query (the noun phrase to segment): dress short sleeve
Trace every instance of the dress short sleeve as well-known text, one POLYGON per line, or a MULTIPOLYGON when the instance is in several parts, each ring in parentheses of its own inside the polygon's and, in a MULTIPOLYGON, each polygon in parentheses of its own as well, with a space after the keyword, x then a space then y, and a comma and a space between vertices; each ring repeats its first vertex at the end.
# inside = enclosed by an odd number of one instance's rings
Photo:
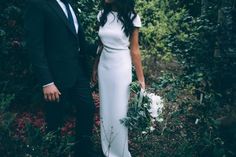
POLYGON ((139 15, 137 13, 137 15, 133 21, 134 28, 135 27, 142 27, 142 25, 141 20, 139 15))

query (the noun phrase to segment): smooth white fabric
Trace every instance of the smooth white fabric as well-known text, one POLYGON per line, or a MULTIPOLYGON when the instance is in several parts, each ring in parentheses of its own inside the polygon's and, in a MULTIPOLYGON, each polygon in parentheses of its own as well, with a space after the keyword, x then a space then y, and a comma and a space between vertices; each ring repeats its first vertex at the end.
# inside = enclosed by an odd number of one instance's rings
MULTIPOLYGON (((112 11, 108 16, 107 22, 104 26, 99 28, 99 36, 104 46, 100 59, 98 67, 98 73, 99 89, 100 101, 101 141, 103 153, 108 157, 132 157, 128 149, 128 129, 124 125, 120 123, 120 119, 121 119, 127 116, 128 105, 128 101, 130 93, 129 86, 132 80, 132 67, 131 56, 129 48, 130 43, 129 41, 129 37, 126 36, 122 28, 122 24, 120 20, 118 20, 117 13, 112 11)), ((139 18, 138 14, 133 23, 135 27, 141 27, 140 16, 139 18)), ((96 18, 99 20, 101 15, 101 10, 96 18)))
MULTIPOLYGON (((79 26, 78 23, 77 19, 72 7, 71 6, 72 5, 68 5, 70 6, 70 11, 71 11, 74 23, 76 29, 76 33, 78 33, 79 26)), ((68 14, 65 6, 63 2, 60 1, 62 0, 57 0, 57 2, 60 6, 67 17, 68 17, 68 14)), ((49 83, 45 85, 42 86, 45 87, 55 84, 54 83, 54 82, 50 82, 52 83, 49 83)))

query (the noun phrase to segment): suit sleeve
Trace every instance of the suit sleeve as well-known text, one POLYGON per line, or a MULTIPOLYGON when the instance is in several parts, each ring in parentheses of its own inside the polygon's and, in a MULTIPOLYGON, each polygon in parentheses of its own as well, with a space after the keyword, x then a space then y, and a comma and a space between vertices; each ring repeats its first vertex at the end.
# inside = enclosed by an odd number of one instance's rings
POLYGON ((26 8, 25 17, 25 25, 26 41, 27 49, 29 53, 29 56, 33 66, 33 69, 39 81, 41 86, 53 82, 53 81, 45 54, 44 39, 44 26, 45 28, 44 20, 43 7, 40 1, 34 0, 30 0, 26 8))

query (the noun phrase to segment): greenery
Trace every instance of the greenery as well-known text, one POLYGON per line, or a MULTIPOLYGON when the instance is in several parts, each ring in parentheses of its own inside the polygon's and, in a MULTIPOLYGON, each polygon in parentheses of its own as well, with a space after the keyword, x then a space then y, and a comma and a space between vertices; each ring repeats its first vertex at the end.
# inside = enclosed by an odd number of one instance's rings
POLYGON ((164 107, 163 101, 160 96, 158 96, 153 93, 151 93, 149 89, 145 89, 145 90, 141 89, 141 88, 138 82, 133 82, 130 84, 131 94, 131 98, 129 102, 129 109, 127 115, 125 118, 120 120, 122 124, 124 124, 132 133, 137 132, 138 134, 142 134, 153 133, 151 132, 155 130, 155 128, 158 123, 163 121, 162 113, 163 105, 164 107))
MULTIPOLYGON (((143 26, 140 31, 140 43, 147 85, 157 94, 165 99, 163 114, 164 120, 161 125, 157 125, 152 134, 139 136, 130 130, 130 149, 133 156, 158 157, 232 157, 236 156, 236 111, 235 94, 236 44, 236 37, 235 0, 198 0, 136 0, 136 11, 141 17, 143 26)), ((25 47, 23 23, 25 0, 18 1, 12 0, 1 0, 0 5, 0 156, 51 156, 62 153, 66 156, 72 153, 70 149, 73 144, 73 134, 69 134, 58 136, 54 133, 46 134, 44 129, 43 115, 37 113, 42 113, 40 89, 33 74, 25 47)), ((81 10, 80 17, 86 31, 88 41, 95 42, 97 38, 97 31, 96 15, 99 9, 99 1, 93 0, 73 0, 73 5, 81 10)), ((99 150, 99 122, 96 121, 95 134, 95 142, 99 150)), ((95 92, 96 101, 97 97, 95 92)))

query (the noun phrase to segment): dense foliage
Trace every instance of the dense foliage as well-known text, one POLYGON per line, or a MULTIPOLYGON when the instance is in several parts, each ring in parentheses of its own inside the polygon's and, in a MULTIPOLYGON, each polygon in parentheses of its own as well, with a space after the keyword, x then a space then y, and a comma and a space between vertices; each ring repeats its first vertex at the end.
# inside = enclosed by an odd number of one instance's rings
MULTIPOLYGON (((143 26, 140 35, 140 41, 147 84, 158 94, 165 98, 164 121, 156 129, 153 134, 142 137, 138 136, 135 131, 130 133, 131 149, 134 156, 143 153, 148 157, 167 157, 171 156, 182 157, 224 157, 231 157, 236 156, 236 126, 236 105, 235 101, 236 75, 234 71, 236 63, 236 17, 235 0, 203 0, 199 1, 193 0, 137 0, 136 10, 141 17, 143 26)), ((18 123, 22 111, 35 112, 41 111, 40 90, 33 75, 25 48, 23 24, 23 17, 25 0, 1 0, 0 5, 0 121, 0 156, 4 153, 7 157, 18 152, 34 155, 47 152, 49 156, 55 152, 68 154, 68 146, 71 136, 62 137, 57 143, 51 143, 50 139, 55 142, 55 135, 45 135, 37 126, 25 125, 26 132, 23 139, 16 137, 17 131, 13 129, 18 123), (59 146, 60 150, 52 150, 48 152, 50 144, 59 146)), ((88 41, 93 42, 97 39, 97 31, 96 15, 99 9, 99 2, 95 0, 73 0, 73 5, 81 10, 80 17, 86 31, 88 41)))

